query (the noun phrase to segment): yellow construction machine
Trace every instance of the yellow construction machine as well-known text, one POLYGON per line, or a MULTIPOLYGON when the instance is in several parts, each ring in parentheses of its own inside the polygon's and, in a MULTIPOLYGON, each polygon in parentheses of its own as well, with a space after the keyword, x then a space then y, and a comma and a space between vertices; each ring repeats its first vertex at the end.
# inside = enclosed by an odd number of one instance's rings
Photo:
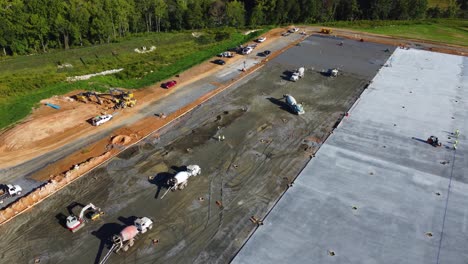
POLYGON ((102 102, 99 97, 99 94, 95 92, 84 92, 76 95, 75 96, 76 99, 85 103, 92 102, 93 102, 91 98, 92 98, 93 95, 95 97, 98 104, 102 104, 102 102))
POLYGON ((328 28, 321 28, 320 33, 325 34, 331 34, 332 33, 332 29, 328 28))
POLYGON ((76 100, 86 103, 91 102, 96 103, 102 105, 105 101, 105 105, 114 104, 113 108, 117 109, 121 108, 132 107, 136 105, 136 100, 134 97, 133 92, 129 91, 125 91, 120 89, 114 88, 110 88, 109 93, 87 92, 80 93, 74 96, 76 100), (91 98, 96 97, 96 102, 91 98))
POLYGON ((110 94, 113 98, 115 101, 115 108, 121 108, 132 107, 136 105, 136 100, 134 97, 133 92, 129 91, 125 91, 120 89, 114 88, 110 88, 109 90, 110 94))

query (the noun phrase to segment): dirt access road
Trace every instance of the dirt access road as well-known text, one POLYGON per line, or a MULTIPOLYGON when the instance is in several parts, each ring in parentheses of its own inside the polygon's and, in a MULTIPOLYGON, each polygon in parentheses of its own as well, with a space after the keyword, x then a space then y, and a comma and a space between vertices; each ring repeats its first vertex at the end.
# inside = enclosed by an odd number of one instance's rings
POLYGON ((43 263, 98 263, 108 249, 110 236, 118 232, 136 216, 149 216, 156 220, 155 228, 140 238, 133 249, 125 254, 111 256, 110 263, 227 263, 256 227, 249 219, 253 215, 262 218, 309 160, 336 123, 356 100, 362 91, 391 53, 383 51, 393 47, 346 40, 343 48, 335 38, 321 37, 310 37, 300 45, 292 48, 269 62, 264 67, 159 132, 162 137, 150 137, 134 146, 24 214, 0 227, 1 262, 29 263, 38 258, 43 263), (60 223, 68 213, 66 207, 74 201, 86 204, 92 202, 107 212, 101 221, 88 223, 79 233, 71 234, 60 223), (199 164, 203 175, 191 179, 186 190, 170 193, 161 200, 165 180, 187 164, 199 164), (288 92, 304 105, 306 113, 300 116, 290 113, 281 98, 288 92), (294 83, 287 80, 290 70, 304 65, 307 69, 305 78, 294 83), (341 65, 342 73, 338 78, 330 78, 317 71, 329 65, 341 65), (225 141, 216 140, 217 135, 225 135, 225 141), (159 244, 153 245, 152 239, 159 239, 159 244))

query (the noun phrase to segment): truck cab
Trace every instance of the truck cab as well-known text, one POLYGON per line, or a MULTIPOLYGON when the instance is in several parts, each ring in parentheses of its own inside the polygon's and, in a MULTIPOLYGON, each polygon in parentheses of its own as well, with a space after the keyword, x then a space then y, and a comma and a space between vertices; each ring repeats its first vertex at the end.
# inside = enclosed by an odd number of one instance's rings
POLYGON ((22 188, 18 185, 13 185, 9 184, 7 185, 8 193, 11 196, 21 195, 22 191, 22 188))
POLYGON ((91 121, 92 125, 95 126, 99 126, 111 120, 113 116, 109 114, 105 115, 102 115, 94 117, 91 121))
POLYGON ((153 222, 150 218, 146 217, 142 217, 135 220, 134 224, 139 232, 143 234, 144 233, 145 233, 153 227, 153 222))

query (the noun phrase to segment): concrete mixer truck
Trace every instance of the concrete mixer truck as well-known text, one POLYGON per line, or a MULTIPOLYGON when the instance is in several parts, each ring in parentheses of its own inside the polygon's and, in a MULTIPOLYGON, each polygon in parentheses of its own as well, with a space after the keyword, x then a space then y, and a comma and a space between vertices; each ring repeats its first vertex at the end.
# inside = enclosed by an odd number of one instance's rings
POLYGON ((303 108, 302 104, 297 104, 295 98, 288 94, 286 94, 282 96, 285 99, 286 103, 291 109, 293 112, 299 115, 304 114, 305 112, 303 108))
POLYGON ((112 239, 112 246, 109 251, 106 255, 100 262, 100 264, 104 264, 110 257, 113 252, 119 253, 121 251, 125 252, 129 250, 129 248, 133 246, 135 242, 136 238, 138 234, 143 234, 152 229, 153 225, 153 221, 147 217, 142 217, 135 220, 133 225, 126 226, 120 233, 113 236, 112 239))
POLYGON ((298 80, 303 77, 304 77, 305 68, 303 67, 301 67, 299 68, 293 72, 292 73, 290 79, 290 81, 296 82, 298 80))
POLYGON ((166 194, 171 190, 173 191, 178 190, 182 190, 186 187, 188 183, 188 179, 193 176, 196 176, 201 174, 201 168, 197 165, 188 165, 186 171, 182 171, 177 173, 174 177, 168 179, 167 186, 169 186, 168 190, 167 190, 161 198, 162 200, 166 194))

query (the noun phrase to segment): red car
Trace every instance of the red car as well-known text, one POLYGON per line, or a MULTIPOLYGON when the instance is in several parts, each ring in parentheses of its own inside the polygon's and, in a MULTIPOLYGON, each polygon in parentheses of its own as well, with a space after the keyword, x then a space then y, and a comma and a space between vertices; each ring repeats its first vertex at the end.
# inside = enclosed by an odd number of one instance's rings
POLYGON ((174 87, 177 83, 178 82, 174 80, 170 80, 172 81, 169 81, 165 83, 162 84, 162 87, 168 89, 174 87))

